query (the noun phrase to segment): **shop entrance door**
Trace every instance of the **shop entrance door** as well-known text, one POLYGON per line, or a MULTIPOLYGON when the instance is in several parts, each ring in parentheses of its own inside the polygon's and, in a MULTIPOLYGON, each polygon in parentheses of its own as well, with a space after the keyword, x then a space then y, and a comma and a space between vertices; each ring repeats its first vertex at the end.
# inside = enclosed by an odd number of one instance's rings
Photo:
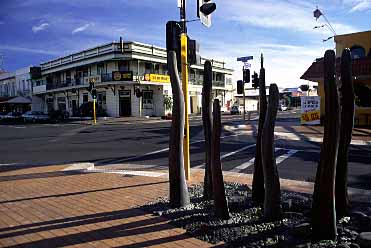
POLYGON ((120 116, 127 117, 131 116, 131 91, 129 90, 121 90, 123 91, 119 91, 119 110, 120 116))

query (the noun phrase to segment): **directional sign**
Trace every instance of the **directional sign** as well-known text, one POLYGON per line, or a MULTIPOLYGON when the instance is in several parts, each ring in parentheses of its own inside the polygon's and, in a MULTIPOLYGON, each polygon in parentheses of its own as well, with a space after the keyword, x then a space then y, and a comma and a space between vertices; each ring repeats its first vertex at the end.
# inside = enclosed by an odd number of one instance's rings
POLYGON ((245 57, 241 57, 237 58, 237 61, 247 62, 248 60, 252 60, 253 58, 253 56, 247 56, 245 57))

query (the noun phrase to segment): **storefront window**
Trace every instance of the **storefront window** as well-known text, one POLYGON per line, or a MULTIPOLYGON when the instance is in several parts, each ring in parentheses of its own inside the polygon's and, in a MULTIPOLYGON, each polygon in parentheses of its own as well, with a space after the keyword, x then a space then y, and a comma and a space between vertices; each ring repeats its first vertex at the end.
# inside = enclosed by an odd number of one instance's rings
POLYGON ((98 92, 97 96, 97 100, 98 106, 102 108, 102 109, 106 109, 106 92, 98 92))
POLYGON ((152 109, 153 107, 153 91, 143 91, 143 95, 142 100, 143 108, 146 109, 152 109))
POLYGON ((83 103, 87 103, 88 101, 88 93, 84 93, 83 96, 83 103))
POLYGON ((360 83, 356 83, 354 84, 355 98, 355 102, 358 107, 371 107, 371 88, 365 84, 360 83))

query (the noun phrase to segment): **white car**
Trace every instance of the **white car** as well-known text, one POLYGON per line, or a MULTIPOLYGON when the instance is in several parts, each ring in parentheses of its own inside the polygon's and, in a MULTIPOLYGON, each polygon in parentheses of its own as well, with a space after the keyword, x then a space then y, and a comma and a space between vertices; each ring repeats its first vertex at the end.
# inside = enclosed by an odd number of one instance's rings
POLYGON ((289 108, 288 107, 282 104, 280 105, 280 109, 281 111, 285 111, 289 108))
POLYGON ((29 111, 23 114, 22 113, 22 117, 25 123, 26 122, 31 121, 31 122, 44 121, 48 121, 50 119, 48 115, 43 113, 44 112, 36 111, 29 111))

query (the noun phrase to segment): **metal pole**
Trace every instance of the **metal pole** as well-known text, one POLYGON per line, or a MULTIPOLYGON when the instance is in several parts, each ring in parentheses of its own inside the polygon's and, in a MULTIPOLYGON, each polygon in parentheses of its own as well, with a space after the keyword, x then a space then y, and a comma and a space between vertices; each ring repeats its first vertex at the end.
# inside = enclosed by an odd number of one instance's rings
POLYGON ((245 89, 243 86, 243 120, 246 121, 246 113, 245 98, 245 89))
POLYGON ((94 97, 93 102, 93 110, 94 124, 96 124, 96 100, 94 97))
POLYGON ((189 141, 189 121, 188 116, 189 110, 188 101, 189 103, 188 88, 188 73, 187 50, 188 52, 187 45, 188 37, 187 39, 186 16, 186 0, 182 0, 182 4, 180 10, 180 17, 182 26, 181 41, 181 59, 182 71, 181 69, 182 75, 182 87, 184 96, 185 112, 185 117, 184 140, 184 148, 183 152, 184 156, 184 165, 186 180, 190 180, 190 164, 189 141))

